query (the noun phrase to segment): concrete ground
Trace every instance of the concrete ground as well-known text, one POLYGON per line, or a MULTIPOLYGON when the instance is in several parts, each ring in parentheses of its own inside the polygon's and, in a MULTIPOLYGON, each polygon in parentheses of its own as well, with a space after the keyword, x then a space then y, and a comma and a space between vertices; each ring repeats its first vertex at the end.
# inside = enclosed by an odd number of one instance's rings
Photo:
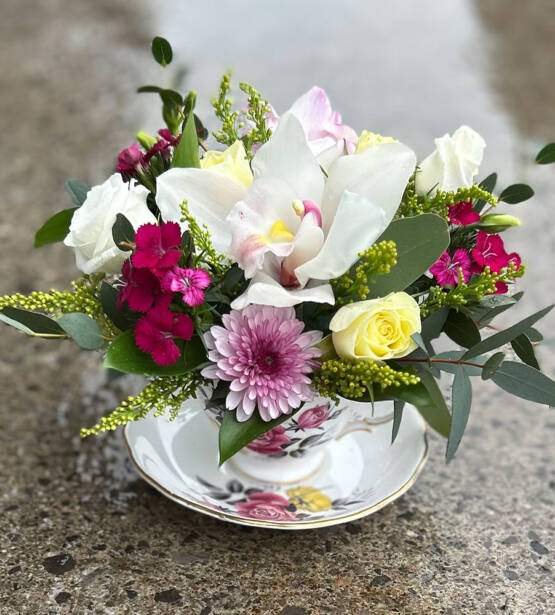
MULTIPOLYGON (((476 387, 470 426, 454 463, 444 466, 444 443, 432 435, 430 461, 414 487, 401 499, 371 517, 343 526, 292 534, 237 527, 188 511, 162 497, 133 474, 118 433, 81 442, 77 431, 111 409, 133 383, 105 386, 97 355, 82 353, 71 345, 34 341, 4 326, 0 340, 0 611, 1 615, 86 613, 113 614, 189 613, 197 615, 272 614, 453 614, 496 613, 534 615, 554 613, 554 411, 511 398, 488 384, 476 387)), ((62 186, 68 176, 97 184, 110 172, 116 152, 129 143, 136 128, 159 128, 155 101, 133 95, 136 86, 165 78, 149 58, 148 42, 155 33, 167 35, 188 70, 188 84, 206 97, 214 93, 219 73, 230 64, 261 88, 280 111, 313 82, 323 85, 351 125, 397 136, 425 155, 432 147, 432 138, 468 122, 489 141, 483 175, 499 169, 502 184, 528 180, 537 190, 537 198, 512 210, 526 219, 523 228, 506 236, 530 267, 522 286, 529 299, 508 320, 531 313, 553 300, 553 198, 555 179, 553 168, 537 168, 530 164, 532 154, 555 135, 553 67, 555 14, 552 0, 423 2, 285 1, 274 7, 242 0, 231 3, 118 1, 0 0, 0 136, 0 294, 67 286, 76 273, 71 252, 61 246, 32 250, 33 233, 48 216, 70 204, 62 186)), ((548 345, 540 354, 546 371, 554 376, 555 353, 548 345)), ((553 316, 543 324, 549 338, 554 324, 553 316)))

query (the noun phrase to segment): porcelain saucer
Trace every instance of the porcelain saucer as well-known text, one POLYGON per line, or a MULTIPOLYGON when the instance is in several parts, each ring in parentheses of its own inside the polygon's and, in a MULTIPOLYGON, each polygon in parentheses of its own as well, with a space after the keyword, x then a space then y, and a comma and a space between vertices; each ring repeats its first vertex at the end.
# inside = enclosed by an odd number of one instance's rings
POLYGON ((370 430, 353 432, 329 443, 321 466, 312 474, 293 484, 262 483, 238 470, 231 459, 218 467, 218 432, 199 404, 171 421, 163 417, 150 417, 127 424, 124 430, 124 438, 130 457, 141 477, 170 499, 186 507, 223 520, 243 525, 281 529, 307 529, 338 524, 358 519, 377 511, 400 496, 412 486, 426 461, 428 447, 424 422, 415 408, 407 404, 395 443, 391 444, 391 422, 375 426, 370 430))

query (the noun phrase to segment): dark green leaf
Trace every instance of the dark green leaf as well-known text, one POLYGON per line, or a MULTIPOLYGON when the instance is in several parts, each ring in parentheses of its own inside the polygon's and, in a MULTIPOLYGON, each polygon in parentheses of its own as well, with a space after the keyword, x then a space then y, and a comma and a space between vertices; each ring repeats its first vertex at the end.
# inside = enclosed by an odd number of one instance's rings
POLYGON ((525 184, 513 184, 502 191, 499 197, 499 200, 511 204, 515 204, 530 199, 534 194, 533 189, 529 186, 525 184))
POLYGON ((406 288, 433 265, 447 248, 450 240, 447 223, 439 216, 429 213, 398 220, 391 224, 377 241, 391 240, 395 242, 397 250, 397 262, 387 275, 378 276, 370 285, 371 289, 370 296, 371 298, 384 296, 393 291, 401 291, 406 288))
POLYGON ((490 337, 483 340, 471 348, 463 355, 463 359, 467 359, 490 351, 510 342, 528 329, 536 322, 546 315, 552 309, 553 305, 539 311, 510 327, 490 337))
POLYGON ((405 404, 404 400, 399 400, 395 399, 394 402, 394 413, 392 431, 392 438, 391 443, 393 444, 398 434, 402 418, 402 415, 405 404))
POLYGON ((129 251, 133 248, 129 245, 124 244, 133 244, 135 237, 135 231, 130 221, 122 214, 118 213, 112 229, 112 235, 114 242, 119 249, 123 251, 129 251))
POLYGON ((30 311, 6 306, 0 314, 0 320, 25 332, 30 335, 36 334, 43 335, 65 335, 63 329, 52 319, 44 315, 30 311))
POLYGON ((482 371, 482 379, 486 380, 490 379, 497 370, 503 361, 505 357, 505 353, 501 352, 497 352, 490 357, 486 362, 482 371))
POLYGON ((226 411, 219 431, 219 452, 220 456, 219 463, 222 464, 248 444, 261 435, 272 429, 286 420, 290 419, 292 415, 284 415, 274 420, 267 422, 263 421, 256 409, 247 421, 241 422, 237 421, 235 411, 226 411))
POLYGON ((158 93, 162 91, 164 89, 157 86, 151 85, 147 85, 145 86, 139 87, 137 90, 138 93, 158 93))
POLYGON ((73 215, 77 208, 71 208, 60 211, 46 221, 36 233, 34 242, 34 246, 38 248, 44 246, 44 245, 61 241, 67 236, 73 215))
POLYGON ((415 333, 410 336, 413 340, 418 346, 426 355, 428 354, 428 350, 425 342, 421 334, 419 333, 415 333))
POLYGON ((175 151, 172 163, 172 167, 180 167, 187 168, 191 167, 200 168, 199 150, 198 139, 193 115, 189 114, 184 126, 180 142, 175 151))
POLYGON ((190 114, 194 109, 196 105, 196 100, 197 96, 195 91, 190 91, 187 95, 184 100, 183 106, 183 110, 186 115, 190 114))
POLYGON ((538 343, 543 341, 544 337, 541 332, 536 329, 532 327, 525 332, 526 336, 530 339, 530 341, 534 343, 538 343))
POLYGON ((444 331, 450 339, 462 347, 469 348, 480 342, 480 334, 473 320, 461 312, 454 310, 450 310, 449 314, 445 323, 444 331))
MULTIPOLYGON (((493 193, 493 191, 497 182, 497 173, 492 173, 479 183, 479 187, 487 191, 488 192, 493 193)), ((473 211, 480 213, 486 204, 486 201, 479 199, 474 202, 473 211)))
POLYGON ((451 419, 449 411, 442 393, 434 377, 427 370, 423 369, 418 372, 422 384, 425 388, 433 405, 422 408, 417 406, 422 415, 429 424, 437 431, 446 437, 449 435, 451 419))
POLYGON ((195 336, 189 341, 175 340, 183 355, 171 366, 161 366, 154 362, 150 355, 145 353, 135 345, 133 330, 129 329, 118 336, 110 346, 104 360, 104 367, 116 369, 125 373, 141 374, 147 376, 163 376, 183 374, 194 369, 206 360, 206 352, 199 337, 195 336))
POLYGON ((555 143, 550 143, 540 150, 536 157, 535 162, 539 164, 547 164, 555 162, 555 143))
POLYGON ((165 105, 172 106, 179 108, 181 108, 183 104, 183 100, 180 94, 170 89, 162 89, 158 92, 160 97, 165 105))
POLYGON ((512 296, 504 295, 490 295, 481 300, 479 304, 471 308, 470 313, 475 322, 488 324, 490 322, 497 316, 508 309, 513 305, 520 300, 524 293, 520 292, 512 296))
POLYGON ((551 406, 555 406, 555 382, 538 370, 525 364, 516 362, 505 361, 491 378, 499 387, 512 394, 523 399, 551 406))
POLYGON ((164 67, 168 65, 172 60, 173 55, 172 48, 170 44, 165 38, 159 37, 155 37, 152 41, 152 54, 154 58, 160 65, 164 67))
POLYGON ((134 325, 140 316, 137 312, 131 311, 125 303, 120 310, 117 305, 118 297, 118 290, 106 282, 102 282, 100 290, 100 300, 104 312, 113 323, 121 330, 125 330, 134 325))
POLYGON ((227 290, 231 290, 237 285, 245 280, 244 276, 243 271, 237 264, 233 264, 227 271, 224 276, 222 283, 222 287, 227 290))
POLYGON ((470 380, 465 371, 459 367, 455 374, 452 390, 452 411, 451 428, 448 441, 446 455, 446 461, 450 462, 457 450, 465 430, 470 412, 472 396, 472 388, 470 380))
POLYGON ((428 315, 422 322, 422 330, 421 335, 425 342, 429 342, 439 337, 442 331, 449 313, 449 308, 443 308, 428 315))
POLYGON ((97 350, 103 347, 105 342, 102 336, 102 333, 97 323, 89 316, 83 313, 74 312, 62 315, 56 321, 69 336, 84 350, 97 350))
POLYGON ((210 303, 214 303, 229 304, 230 300, 228 296, 223 293, 222 291, 217 288, 210 288, 205 294, 205 301, 210 303))
MULTIPOLYGON (((473 363, 474 365, 455 363, 450 363, 434 362, 433 364, 442 371, 449 373, 455 374, 459 366, 462 367, 469 377, 480 376, 482 373, 482 366, 486 364, 487 358, 482 356, 478 356, 471 359, 469 362, 473 363)), ((462 360, 464 351, 448 351, 440 353, 433 357, 433 360, 439 360, 458 361, 462 360)))
POLYGON ((527 335, 523 333, 510 342, 513 349, 517 355, 523 362, 532 367, 539 370, 540 368, 531 342, 527 335))
POLYGON ((78 208, 83 204, 86 199, 87 194, 91 187, 78 180, 70 179, 65 182, 65 186, 66 190, 70 195, 73 201, 78 208))

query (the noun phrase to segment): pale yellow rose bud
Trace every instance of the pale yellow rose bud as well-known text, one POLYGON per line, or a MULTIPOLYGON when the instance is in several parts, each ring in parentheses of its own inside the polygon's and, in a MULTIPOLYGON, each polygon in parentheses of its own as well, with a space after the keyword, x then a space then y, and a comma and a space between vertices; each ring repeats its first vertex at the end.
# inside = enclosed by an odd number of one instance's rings
POLYGON ((352 303, 340 308, 331 320, 330 327, 333 343, 336 351, 340 358, 370 360, 387 360, 405 356, 411 353, 418 346, 410 336, 421 331, 420 311, 416 301, 405 292, 394 292, 382 298, 352 303))
POLYGON ((384 136, 368 131, 364 130, 360 135, 358 141, 357 147, 354 154, 359 153, 364 151, 369 148, 388 143, 397 143, 397 140, 389 136, 384 136))
POLYGON ((253 180, 253 176, 242 141, 238 140, 229 147, 223 151, 208 150, 200 160, 200 167, 203 169, 210 169, 226 176, 240 183, 246 187, 250 186, 253 180))

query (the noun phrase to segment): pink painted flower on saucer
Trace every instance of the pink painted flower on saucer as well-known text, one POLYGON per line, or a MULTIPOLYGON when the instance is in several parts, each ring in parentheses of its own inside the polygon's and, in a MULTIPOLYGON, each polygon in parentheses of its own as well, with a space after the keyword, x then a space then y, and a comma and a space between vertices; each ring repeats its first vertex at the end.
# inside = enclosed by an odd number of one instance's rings
POLYGON ((167 272, 162 279, 162 287, 167 291, 181 293, 183 302, 190 306, 195 306, 199 305, 204 301, 205 295, 203 291, 209 286, 211 280, 208 273, 202 269, 183 268, 176 266, 173 269, 167 272))
POLYGON ((290 510, 292 506, 289 500, 280 495, 267 492, 262 492, 258 493, 253 493, 249 494, 247 500, 243 502, 235 502, 236 511, 243 515, 252 518, 269 521, 292 521, 296 519, 296 514, 294 510, 290 510))
POLYGON ((278 425, 248 444, 246 448, 255 452, 268 455, 275 455, 283 452, 283 448, 290 443, 290 438, 285 434, 286 430, 282 425, 278 425))
POLYGON ((454 253, 452 257, 446 250, 439 259, 429 270, 434 276, 440 286, 456 286, 459 279, 459 269, 462 270, 463 277, 465 284, 470 279, 472 262, 470 256, 466 250, 459 248, 454 253))
POLYGON ((473 204, 472 200, 465 202, 460 202, 453 205, 449 205, 448 208, 449 221, 453 224, 464 226, 466 226, 480 221, 480 215, 476 212, 472 211, 473 204))
POLYGON ((168 366, 176 362, 181 353, 174 339, 190 340, 194 331, 192 319, 186 314, 170 312, 169 307, 169 301, 165 300, 160 302, 138 321, 134 333, 137 346, 145 352, 150 354, 157 364, 168 366))
POLYGON ((147 268, 157 275, 163 275, 167 270, 176 265, 181 255, 179 248, 182 240, 180 226, 174 222, 166 222, 159 226, 155 224, 144 224, 138 228, 135 236, 136 250, 132 257, 132 262, 135 267, 140 268, 147 268))
POLYGON ((268 421, 289 413, 306 401, 312 401, 315 395, 308 375, 319 365, 316 359, 322 352, 314 346, 322 337, 321 331, 303 332, 304 323, 295 318, 294 308, 278 308, 270 306, 250 305, 241 310, 233 310, 222 318, 222 326, 213 326, 205 336, 209 360, 215 363, 201 372, 208 378, 229 381, 230 390, 226 399, 226 407, 230 410, 237 409, 237 421, 247 421, 257 407, 262 420, 268 421))
POLYGON ((303 411, 297 419, 298 426, 304 429, 317 428, 329 418, 329 409, 327 405, 320 405, 303 411))

